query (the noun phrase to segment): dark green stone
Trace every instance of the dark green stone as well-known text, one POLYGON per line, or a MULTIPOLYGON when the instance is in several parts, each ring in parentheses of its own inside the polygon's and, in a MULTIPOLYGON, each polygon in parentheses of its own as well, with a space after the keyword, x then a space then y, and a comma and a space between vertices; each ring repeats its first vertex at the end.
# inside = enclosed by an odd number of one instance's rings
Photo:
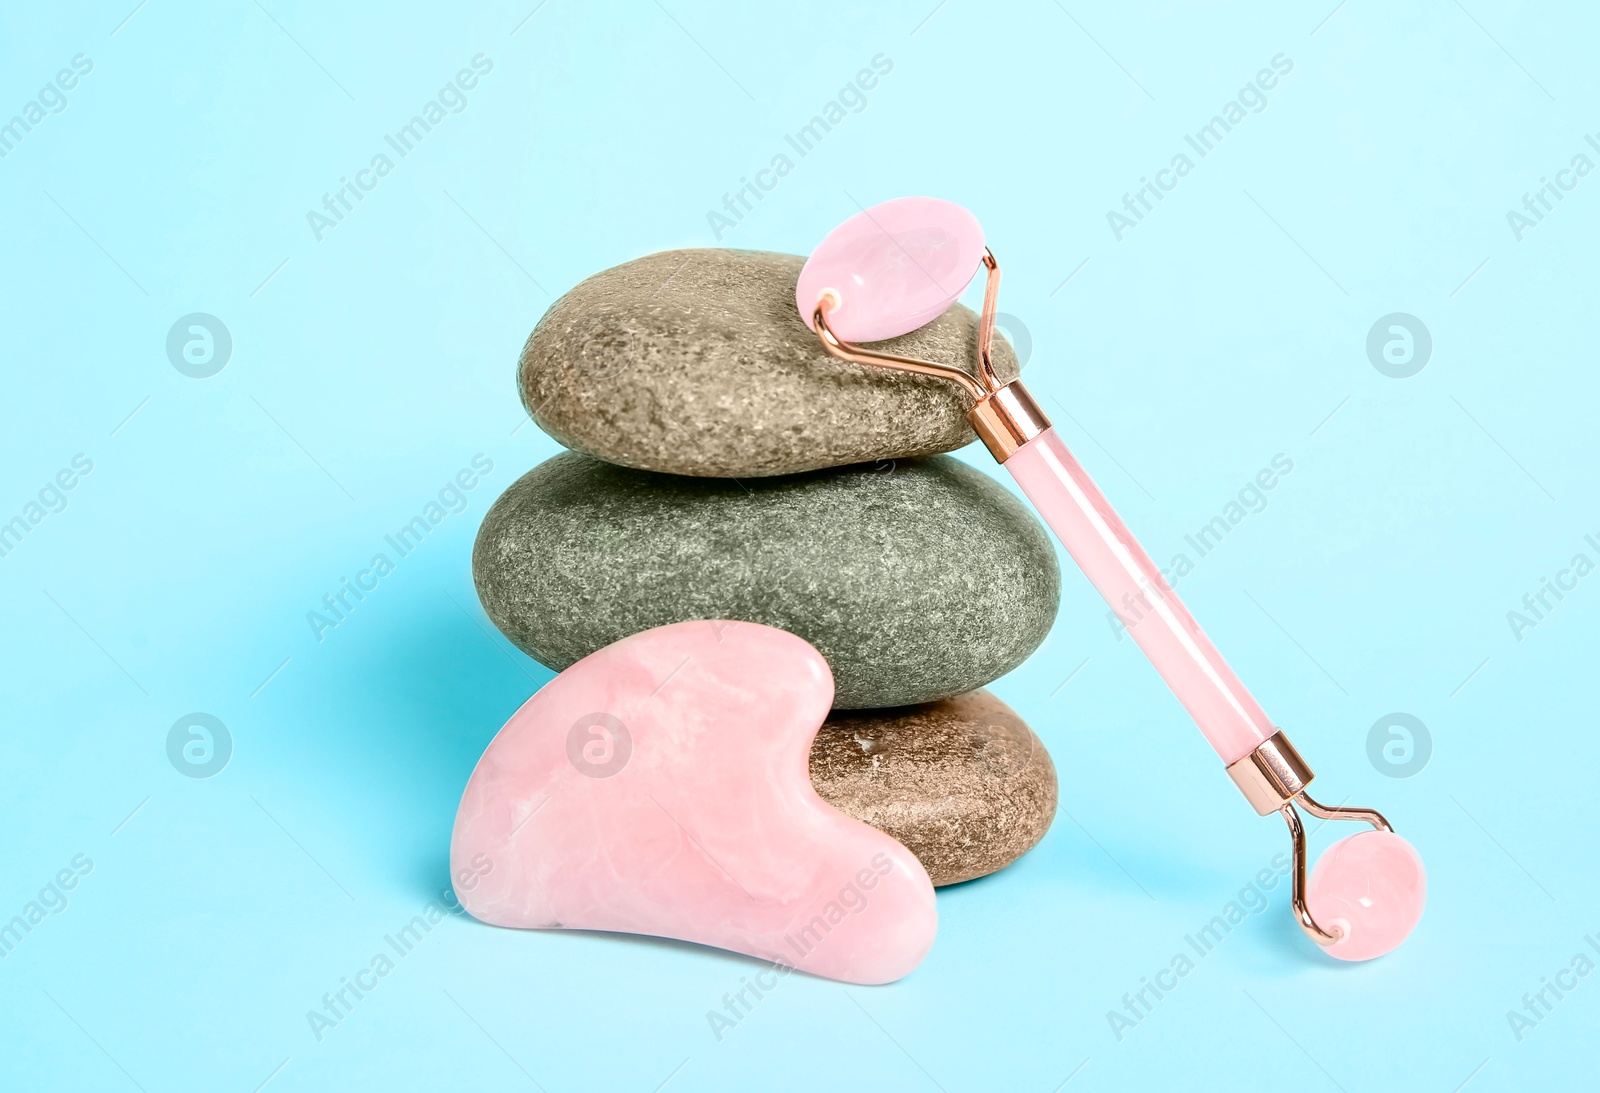
POLYGON ((733 619, 759 622, 793 632, 814 644, 830 663, 835 679, 837 708, 892 707, 945 698, 978 688, 1016 667, 1044 640, 1058 608, 1059 574, 1052 545, 1034 516, 995 480, 948 455, 749 480, 694 478, 627 469, 570 451, 537 466, 511 486, 486 514, 473 551, 476 589, 490 618, 521 649, 555 671, 631 633, 686 619, 733 619))

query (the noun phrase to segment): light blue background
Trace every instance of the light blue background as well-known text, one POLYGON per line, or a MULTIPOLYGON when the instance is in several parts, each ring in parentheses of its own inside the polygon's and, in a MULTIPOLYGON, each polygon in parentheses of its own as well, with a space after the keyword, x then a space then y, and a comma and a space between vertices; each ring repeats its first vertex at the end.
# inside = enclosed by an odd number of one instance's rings
POLYGON ((1593 1084, 1600 976, 1591 976, 1518 1042, 1505 1015, 1600 933, 1593 734, 1600 577, 1590 577, 1517 641, 1505 615, 1600 532, 1593 473, 1595 255, 1600 178, 1587 179, 1519 242, 1505 218, 1598 129, 1594 16, 1580 4, 1205 4, 826 5, 494 3, 474 12, 269 1, 207 5, 124 1, 81 10, 10 4, 0 26, 0 118, 11 116, 79 52, 95 69, 0 164, 4 268, 0 519, 10 519, 80 452, 95 468, 1 563, 0 919, 9 918, 79 852, 94 869, 0 964, 0 1085, 58 1090, 587 1089, 1283 1089, 1519 1090, 1593 1084), (954 198, 977 211, 1006 270, 1003 305, 1032 335, 1029 380, 1080 457, 1162 563, 1279 452, 1295 469, 1180 587, 1242 676, 1318 767, 1323 797, 1383 807, 1430 865, 1428 915, 1402 951, 1364 967, 1332 964, 1297 934, 1281 888, 1119 1043, 1105 1018, 1288 843, 1280 822, 1251 815, 1180 708, 1073 570, 1049 641, 995 689, 1039 730, 1060 769, 1062 812, 1038 850, 1000 875, 941 893, 938 943, 914 975, 876 990, 793 976, 719 1043, 704 1016, 758 964, 694 946, 593 935, 514 933, 449 919, 319 1044, 304 1017, 445 886, 449 824, 471 765, 503 720, 550 675, 495 635, 472 595, 468 548, 492 497, 558 448, 524 420, 512 379, 519 344, 554 297, 595 271, 657 249, 714 244, 706 215, 880 52, 894 70, 721 244, 803 252, 860 204, 912 192, 954 198), (1119 243, 1105 216, 1279 52, 1295 67, 1254 114, 1119 243), (319 243, 305 216, 479 52, 495 66, 455 113, 319 243), (320 643, 305 617, 479 452, 495 467, 468 500, 320 643), (218 715, 233 733, 232 761, 212 779, 183 778, 165 756, 168 727, 191 710, 218 715), (1436 343, 1421 374, 1395 381, 1366 359, 1367 330, 1391 311, 1417 315, 1436 343), (235 343, 220 375, 191 380, 166 359, 167 330, 191 311, 217 315, 235 343), (1388 778, 1366 758, 1368 727, 1395 710, 1427 724, 1434 754, 1415 777, 1388 778))

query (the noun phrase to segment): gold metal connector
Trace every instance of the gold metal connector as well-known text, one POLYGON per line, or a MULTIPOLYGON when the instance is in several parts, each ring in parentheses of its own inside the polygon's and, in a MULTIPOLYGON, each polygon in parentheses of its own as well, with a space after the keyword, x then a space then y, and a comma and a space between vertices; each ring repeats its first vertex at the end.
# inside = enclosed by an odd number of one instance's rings
POLYGON ((1016 451, 1029 441, 1051 428, 1051 422, 1020 381, 1013 381, 978 401, 967 415, 976 433, 998 462, 1003 463, 1016 451))
POLYGON ((1312 815, 1325 820, 1346 820, 1364 822, 1381 831, 1392 831, 1392 827, 1380 813, 1372 809, 1325 806, 1310 797, 1307 788, 1315 776, 1309 765, 1280 730, 1250 753, 1227 767, 1227 772, 1259 815, 1282 814, 1292 839, 1292 908, 1296 919, 1306 934, 1322 946, 1333 945, 1342 938, 1344 932, 1337 926, 1327 930, 1317 923, 1308 908, 1306 900, 1307 879, 1306 874, 1307 838, 1297 805, 1312 815))
POLYGON ((940 378, 957 384, 974 402, 967 416, 973 428, 997 461, 1003 463, 1018 449, 1051 427, 1051 422, 1020 381, 1002 383, 993 367, 992 354, 1000 270, 992 253, 986 247, 982 261, 987 272, 983 310, 980 317, 977 377, 953 365, 879 352, 841 339, 828 323, 828 313, 839 304, 830 291, 819 299, 812 315, 814 327, 826 351, 835 358, 857 364, 875 365, 940 378))
POLYGON ((1259 815, 1268 815, 1278 811, 1288 802, 1306 789, 1314 778, 1312 769, 1280 730, 1262 743, 1256 749, 1227 767, 1227 773, 1259 815))

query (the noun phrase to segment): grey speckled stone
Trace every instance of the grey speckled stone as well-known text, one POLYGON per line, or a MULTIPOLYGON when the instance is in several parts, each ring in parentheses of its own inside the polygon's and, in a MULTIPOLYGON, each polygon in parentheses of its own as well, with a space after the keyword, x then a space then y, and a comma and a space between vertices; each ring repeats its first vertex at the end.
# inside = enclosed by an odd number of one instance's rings
POLYGON ((474 583, 489 617, 520 649, 555 670, 631 633, 693 618, 748 620, 786 629, 812 642, 832 665, 839 707, 881 707, 922 702, 970 691, 1013 669, 1043 641, 1058 607, 1059 575, 1053 550, 1040 523, 1009 492, 983 473, 947 456, 740 482, 657 474, 617 467, 578 453, 563 453, 528 472, 494 502, 480 527, 473 554, 474 583))
MULTIPOLYGON (((793 294, 803 258, 775 253, 702 249, 661 252, 597 273, 566 293, 545 313, 525 345, 518 370, 523 403, 540 427, 564 445, 621 465, 685 475, 731 477, 775 475, 876 460, 921 456, 954 450, 976 438, 965 420, 968 398, 950 382, 831 359, 797 313, 793 294)), ((878 344, 895 353, 951 363, 976 373, 977 316, 959 305, 919 331, 878 344)), ((1019 373, 1010 345, 996 337, 995 370, 1006 381, 1019 373)))
POLYGON ((966 881, 1005 868, 1037 844, 1050 826, 1058 804, 1055 768, 1042 742, 1008 706, 987 692, 981 691, 940 702, 902 709, 835 711, 819 732, 810 754, 810 775, 818 794, 833 807, 894 837, 916 854, 936 886, 966 881))

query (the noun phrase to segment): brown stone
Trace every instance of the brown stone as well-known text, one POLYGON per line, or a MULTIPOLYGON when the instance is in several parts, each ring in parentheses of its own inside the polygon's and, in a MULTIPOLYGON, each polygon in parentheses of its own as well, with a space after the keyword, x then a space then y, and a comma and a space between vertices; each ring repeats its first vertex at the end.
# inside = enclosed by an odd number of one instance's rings
MULTIPOLYGON (((950 381, 839 361, 829 356, 797 313, 794 292, 804 258, 776 253, 703 249, 661 252, 594 274, 558 299, 540 320, 524 347, 518 370, 522 402, 539 426, 565 446, 622 466, 683 475, 738 478, 787 474, 856 463, 917 457, 954 450, 976 439, 965 417, 971 399, 950 381)), ((949 363, 977 374, 977 315, 958 304, 919 330, 873 346, 888 352, 949 363)), ((1010 344, 996 336, 994 366, 1002 380, 1015 379, 1020 367, 1010 344)))
POLYGON ((1003 869, 1036 845, 1051 825, 1058 800, 1055 768, 1042 742, 1013 710, 985 690, 942 701, 892 709, 834 711, 817 734, 810 756, 810 778, 819 795, 832 806, 894 837, 916 854, 936 887, 965 881, 1003 869))

